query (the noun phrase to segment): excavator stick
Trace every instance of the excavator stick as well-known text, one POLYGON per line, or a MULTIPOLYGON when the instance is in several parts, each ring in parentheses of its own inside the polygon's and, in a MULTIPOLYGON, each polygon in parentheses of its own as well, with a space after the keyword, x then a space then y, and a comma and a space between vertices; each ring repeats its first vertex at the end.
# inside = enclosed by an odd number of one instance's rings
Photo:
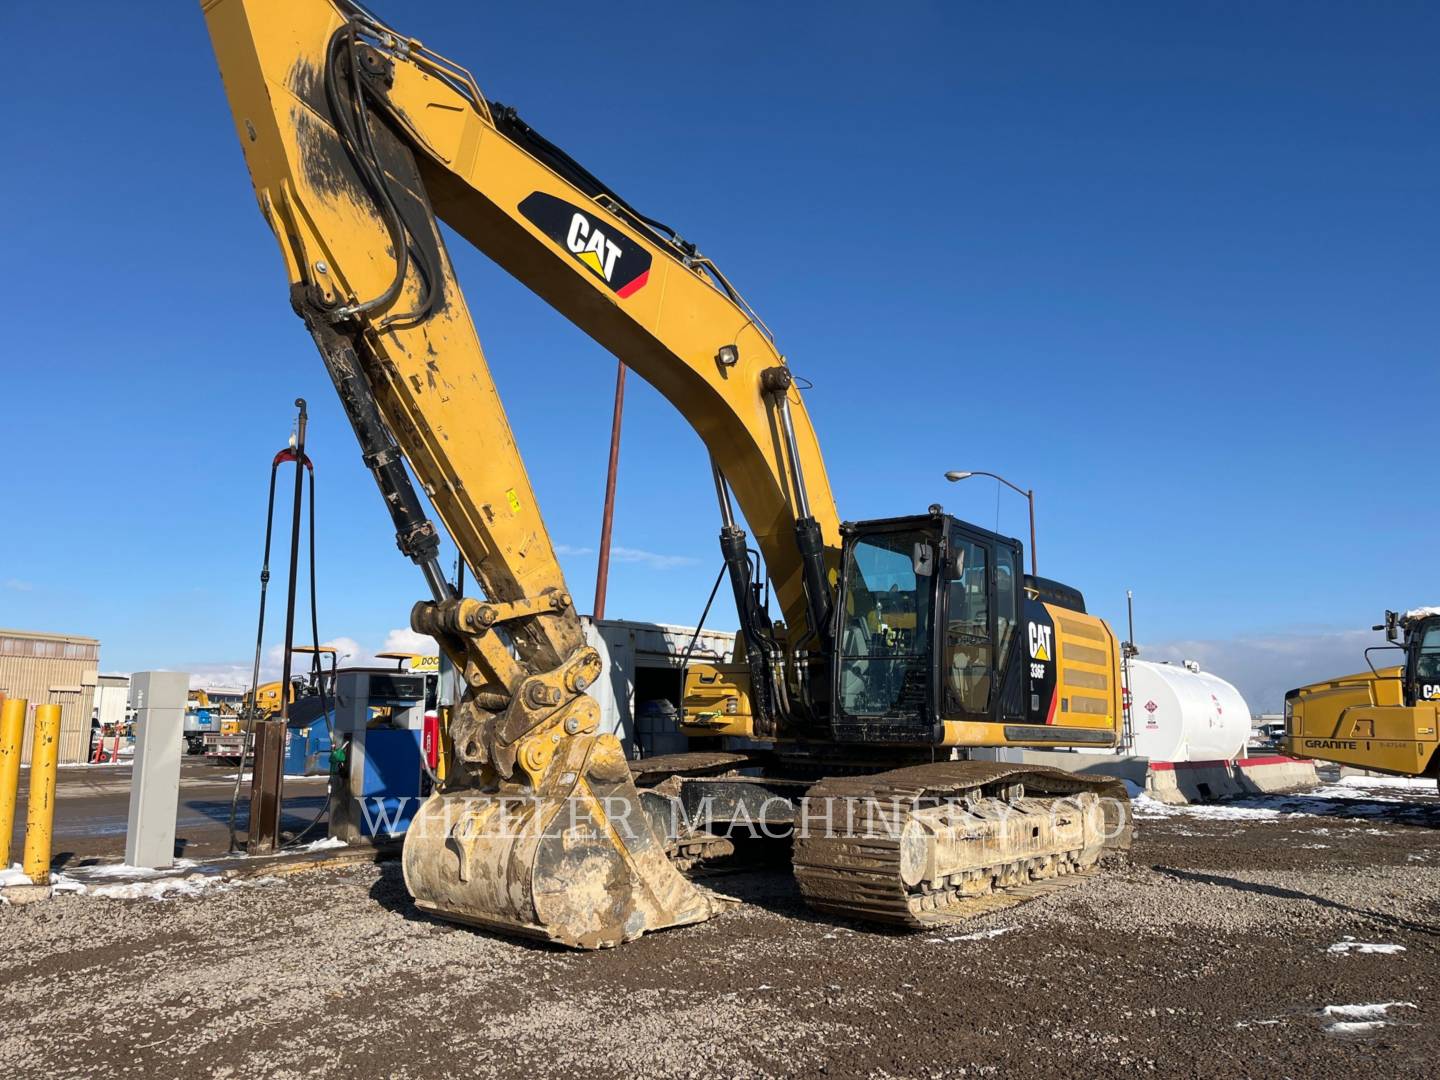
POLYGON ((451 790, 431 795, 413 820, 404 843, 403 864, 405 882, 418 907, 443 918, 583 949, 609 948, 651 931, 705 921, 717 912, 720 901, 699 890, 672 866, 646 815, 619 742, 611 735, 569 737, 557 750, 537 787, 511 780, 472 790, 451 790))

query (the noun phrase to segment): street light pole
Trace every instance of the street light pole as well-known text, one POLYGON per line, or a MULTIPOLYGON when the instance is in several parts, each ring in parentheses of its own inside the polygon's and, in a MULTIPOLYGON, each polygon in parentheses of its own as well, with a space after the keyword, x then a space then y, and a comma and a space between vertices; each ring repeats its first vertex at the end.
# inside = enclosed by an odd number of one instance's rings
POLYGON ((1038 577, 1038 562, 1036 552, 1036 533, 1033 489, 1023 489, 999 475, 991 472, 976 470, 969 471, 949 471, 944 474, 946 479, 952 482, 958 482, 973 476, 983 476, 995 479, 1027 499, 1029 515, 1031 570, 1032 577, 1038 577))
POLYGON ((1036 543, 1036 535, 1034 505, 1033 489, 1027 489, 1025 493, 1028 503, 1030 535, 1030 551, 1032 568, 1031 577, 1038 577, 1036 543))

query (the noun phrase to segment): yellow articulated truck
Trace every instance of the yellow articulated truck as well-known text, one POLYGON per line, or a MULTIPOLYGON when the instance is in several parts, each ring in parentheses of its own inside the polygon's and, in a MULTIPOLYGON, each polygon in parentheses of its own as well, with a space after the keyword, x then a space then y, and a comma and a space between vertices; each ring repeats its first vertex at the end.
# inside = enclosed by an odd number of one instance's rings
POLYGON ((1284 750, 1294 756, 1329 761, 1386 774, 1435 777, 1440 774, 1437 734, 1440 724, 1440 607, 1423 607, 1400 613, 1387 610, 1385 622, 1373 628, 1386 631, 1387 643, 1365 649, 1368 671, 1296 688, 1286 694, 1284 750), (1371 654, 1384 651, 1399 652, 1399 664, 1377 668, 1371 654))

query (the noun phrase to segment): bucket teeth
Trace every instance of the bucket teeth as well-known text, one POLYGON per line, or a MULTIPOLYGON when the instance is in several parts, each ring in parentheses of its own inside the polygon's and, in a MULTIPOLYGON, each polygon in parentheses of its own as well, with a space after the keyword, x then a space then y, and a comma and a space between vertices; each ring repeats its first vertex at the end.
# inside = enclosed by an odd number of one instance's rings
POLYGON ((560 747, 537 789, 512 780, 486 790, 446 791, 430 796, 416 815, 406 835, 403 852, 404 879, 419 908, 442 918, 585 949, 610 947, 658 929, 701 922, 716 914, 720 902, 685 879, 671 864, 644 811, 619 744, 611 735, 570 738, 560 747))

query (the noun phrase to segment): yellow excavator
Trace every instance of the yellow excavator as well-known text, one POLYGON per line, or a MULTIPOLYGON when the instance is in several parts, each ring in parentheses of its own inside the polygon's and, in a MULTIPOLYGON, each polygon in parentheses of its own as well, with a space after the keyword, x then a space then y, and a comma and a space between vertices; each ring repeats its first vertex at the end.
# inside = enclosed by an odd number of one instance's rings
POLYGON ((671 228, 636 208, 505 106, 485 98, 468 72, 346 0, 204 0, 203 7, 261 213, 280 242, 293 307, 312 335, 392 518, 400 550, 421 569, 431 595, 412 609, 411 627, 434 637, 457 668, 460 692, 448 719, 446 771, 405 834, 402 869, 417 906, 441 917, 581 948, 609 947, 652 930, 707 920, 723 903, 680 873, 696 844, 743 819, 789 829, 799 887, 824 912, 914 927, 1009 905, 1079 878, 1130 841, 1129 803, 1119 782, 1026 765, 966 759, 976 747, 1113 747, 1122 726, 1117 638, 1070 587, 1024 574, 1021 544, 931 508, 922 514, 842 524, 798 383, 766 327, 710 258, 671 228), (679 410, 709 450, 718 502, 721 544, 740 623, 734 663, 690 668, 682 723, 695 751, 630 765, 587 691, 603 671, 572 601, 441 236, 441 220, 649 382, 679 410), (408 475, 407 463, 486 598, 462 597, 440 567, 440 537, 408 475))
POLYGON ((1323 760, 1390 775, 1440 777, 1440 736, 1440 607, 1421 607, 1406 612, 1386 611, 1385 621, 1372 628, 1386 632, 1387 643, 1365 649, 1368 671, 1301 687, 1287 692, 1284 705, 1285 732, 1281 747, 1292 756, 1323 760), (1370 653, 1384 650, 1399 650, 1402 663, 1377 669, 1370 653))

